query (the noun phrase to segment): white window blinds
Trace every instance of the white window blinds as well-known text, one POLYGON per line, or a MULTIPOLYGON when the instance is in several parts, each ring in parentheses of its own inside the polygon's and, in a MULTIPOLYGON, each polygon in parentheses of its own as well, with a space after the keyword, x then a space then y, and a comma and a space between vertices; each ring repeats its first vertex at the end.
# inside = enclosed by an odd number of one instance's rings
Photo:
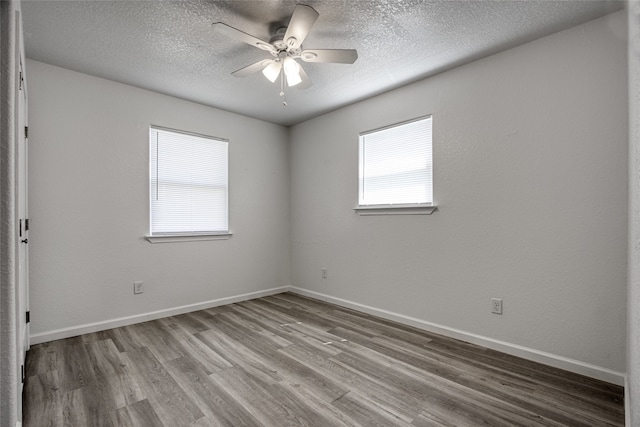
POLYGON ((151 235, 194 234, 223 234, 228 232, 228 141, 209 137, 152 127, 150 127, 150 165, 151 235))
POLYGON ((359 143, 359 206, 390 205, 433 205, 432 164, 432 118, 429 116, 393 126, 360 134, 359 143))

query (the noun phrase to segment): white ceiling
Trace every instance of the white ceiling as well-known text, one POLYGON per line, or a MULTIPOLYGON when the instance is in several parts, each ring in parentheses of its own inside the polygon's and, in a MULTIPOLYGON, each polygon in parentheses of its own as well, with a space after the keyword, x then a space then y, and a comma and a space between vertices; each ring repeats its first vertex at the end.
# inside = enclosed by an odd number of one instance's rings
POLYGON ((277 27, 285 26, 297 2, 292 0, 102 1, 22 1, 22 5, 26 51, 28 58, 189 100, 287 126, 485 56, 622 9, 625 2, 615 1, 560 0, 480 1, 371 0, 302 1, 317 10, 320 16, 302 46, 307 49, 328 48, 357 49, 359 57, 354 65, 304 63, 303 67, 314 84, 307 90, 287 90, 288 106, 283 107, 278 84, 269 83, 260 73, 244 78, 233 77, 230 73, 244 66, 269 57, 268 53, 213 31, 212 22, 223 22, 268 42, 277 27))

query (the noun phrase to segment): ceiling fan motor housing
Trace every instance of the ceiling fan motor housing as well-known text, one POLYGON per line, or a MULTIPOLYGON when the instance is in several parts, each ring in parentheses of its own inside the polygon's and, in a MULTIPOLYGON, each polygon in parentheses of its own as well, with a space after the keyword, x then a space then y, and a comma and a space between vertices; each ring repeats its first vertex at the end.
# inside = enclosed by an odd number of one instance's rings
POLYGON ((279 57, 280 52, 285 51, 289 52, 291 56, 299 56, 302 49, 302 47, 295 48, 297 43, 297 39, 293 36, 289 37, 285 42, 284 37, 288 27, 279 27, 275 34, 270 40, 271 45, 275 47, 279 51, 273 54, 279 57))
POLYGON ((284 41, 284 36, 286 33, 287 27, 281 27, 276 30, 275 34, 270 40, 270 42, 278 51, 285 50, 287 46, 286 45, 284 41))

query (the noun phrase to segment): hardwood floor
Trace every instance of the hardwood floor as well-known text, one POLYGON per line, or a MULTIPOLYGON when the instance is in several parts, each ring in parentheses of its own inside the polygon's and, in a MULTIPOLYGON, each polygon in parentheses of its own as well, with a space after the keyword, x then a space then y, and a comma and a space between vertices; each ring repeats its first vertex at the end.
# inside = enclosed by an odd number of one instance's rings
POLYGON ((25 426, 280 426, 456 426, 624 426, 623 388, 542 365, 307 298, 287 293, 33 346, 28 353, 24 402, 25 426))

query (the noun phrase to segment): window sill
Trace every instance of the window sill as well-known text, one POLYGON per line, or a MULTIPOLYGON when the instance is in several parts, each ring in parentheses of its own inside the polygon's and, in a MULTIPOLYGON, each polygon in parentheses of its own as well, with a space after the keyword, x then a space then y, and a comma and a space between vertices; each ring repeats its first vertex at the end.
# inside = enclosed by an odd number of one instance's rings
POLYGON ((218 234, 183 234, 161 235, 145 236, 146 240, 151 243, 172 243, 183 242, 202 241, 223 240, 227 240, 232 237, 233 233, 229 232, 230 233, 218 234))
POLYGON ((437 206, 413 205, 372 205, 368 206, 359 206, 353 209, 359 215, 363 216, 386 215, 430 215, 437 210, 437 206))

